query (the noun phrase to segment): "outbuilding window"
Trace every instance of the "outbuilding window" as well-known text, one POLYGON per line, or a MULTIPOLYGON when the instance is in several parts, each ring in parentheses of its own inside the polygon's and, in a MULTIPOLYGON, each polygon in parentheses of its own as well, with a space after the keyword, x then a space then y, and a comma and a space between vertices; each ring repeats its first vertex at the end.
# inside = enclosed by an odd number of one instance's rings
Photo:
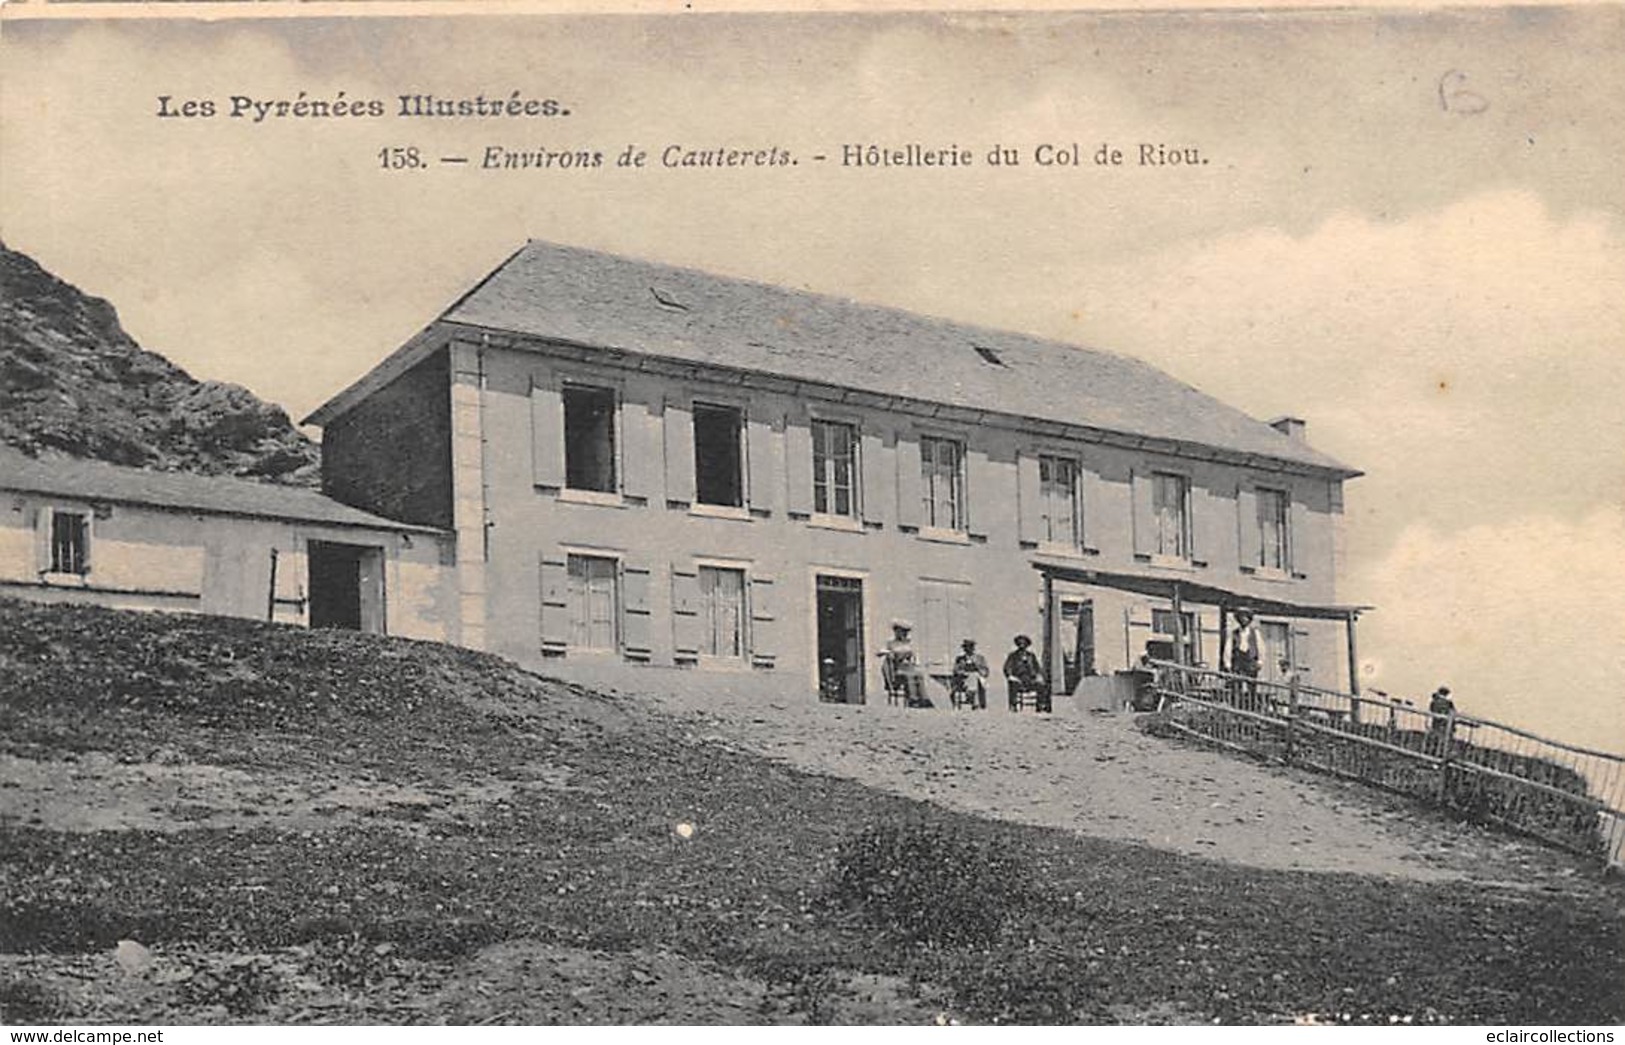
POLYGON ((87 513, 53 510, 50 519, 49 548, 50 557, 49 572, 62 574, 84 575, 88 573, 90 561, 90 536, 89 517, 87 513))

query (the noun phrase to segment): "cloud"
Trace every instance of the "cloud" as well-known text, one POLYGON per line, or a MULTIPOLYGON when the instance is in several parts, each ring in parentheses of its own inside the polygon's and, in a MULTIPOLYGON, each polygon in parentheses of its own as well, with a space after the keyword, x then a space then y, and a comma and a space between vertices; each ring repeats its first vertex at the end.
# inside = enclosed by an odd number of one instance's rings
POLYGON ((1090 287, 1092 324, 1109 344, 1143 356, 1261 417, 1291 412, 1309 419, 1312 441, 1369 473, 1350 487, 1352 550, 1377 555, 1408 526, 1423 521, 1447 532, 1481 522, 1504 522, 1544 514, 1573 518, 1625 495, 1625 455, 1608 451, 1625 445, 1625 335, 1625 245, 1617 219, 1598 211, 1557 219, 1529 192, 1475 194, 1438 212, 1391 224, 1348 214, 1335 215, 1301 238, 1262 228, 1103 269, 1090 287))
POLYGON ((1381 607, 1362 621, 1362 648, 1373 651, 1361 667, 1369 685, 1415 698, 1442 683, 1450 685, 1463 712, 1521 725, 1555 738, 1625 754, 1625 659, 1619 651, 1625 621, 1625 509, 1602 507, 1577 520, 1537 518, 1446 533, 1426 524, 1407 527, 1389 554, 1352 572, 1351 588, 1380 595, 1381 607))

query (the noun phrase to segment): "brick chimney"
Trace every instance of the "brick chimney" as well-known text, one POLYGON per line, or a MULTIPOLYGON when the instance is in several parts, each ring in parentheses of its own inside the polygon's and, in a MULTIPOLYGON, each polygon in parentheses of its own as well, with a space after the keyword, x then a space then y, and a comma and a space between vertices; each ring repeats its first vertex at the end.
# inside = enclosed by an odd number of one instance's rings
POLYGON ((1306 422, 1301 418, 1290 416, 1282 416, 1269 421, 1270 426, 1279 432, 1299 442, 1307 443, 1306 428, 1306 422))

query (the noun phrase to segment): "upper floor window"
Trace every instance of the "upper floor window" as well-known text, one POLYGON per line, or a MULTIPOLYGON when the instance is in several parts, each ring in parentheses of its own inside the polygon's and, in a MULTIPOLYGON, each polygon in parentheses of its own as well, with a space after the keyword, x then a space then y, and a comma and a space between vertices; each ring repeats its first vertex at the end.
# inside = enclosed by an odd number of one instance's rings
POLYGON ((693 409, 696 492, 696 503, 734 507, 743 507, 743 461, 742 444, 743 422, 742 412, 738 408, 695 403, 693 409))
POLYGON ((572 489, 612 493, 617 490, 615 439, 616 394, 613 389, 568 385, 563 390, 566 486, 572 489))
POLYGON ((841 516, 855 516, 857 509, 855 491, 857 468, 856 452, 857 434, 854 425, 828 421, 813 421, 812 426, 814 511, 821 514, 841 516))
POLYGON ((49 571, 54 573, 84 575, 89 571, 89 517, 85 513, 53 510, 50 517, 49 571))
POLYGON ((701 566, 698 570, 700 633, 700 655, 729 658, 742 658, 746 650, 746 604, 744 571, 736 568, 701 566))
POLYGON ((965 509, 963 483, 963 445, 955 440, 933 437, 921 437, 920 444, 922 471, 922 506, 925 525, 939 529, 960 530, 965 528, 965 509))
POLYGON ((1189 480, 1184 476, 1168 473, 1155 473, 1153 477, 1152 505, 1154 528, 1152 553, 1158 556, 1188 560, 1190 554, 1190 541, 1188 508, 1189 496, 1189 480))
POLYGON ((1256 491, 1257 519, 1256 544, 1250 551, 1250 564, 1266 570, 1285 571, 1290 567, 1288 533, 1289 505, 1288 496, 1284 491, 1260 488, 1256 491))
POLYGON ((1078 463, 1071 459, 1044 455, 1039 457, 1040 507, 1040 539, 1045 542, 1073 547, 1081 545, 1081 531, 1078 507, 1078 463))
POLYGON ((569 554, 567 564, 569 582, 570 646, 577 649, 613 651, 618 648, 618 561, 609 557, 569 554))

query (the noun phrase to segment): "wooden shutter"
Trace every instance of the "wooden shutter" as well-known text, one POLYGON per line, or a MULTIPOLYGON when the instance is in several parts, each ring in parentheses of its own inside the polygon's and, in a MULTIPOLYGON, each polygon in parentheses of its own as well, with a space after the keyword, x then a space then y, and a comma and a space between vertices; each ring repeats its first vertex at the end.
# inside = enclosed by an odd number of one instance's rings
POLYGON ((1080 522, 1081 544, 1086 551, 1100 551, 1103 536, 1108 532, 1108 493, 1104 479, 1090 468, 1087 459, 1079 463, 1079 499, 1082 515, 1080 522))
POLYGON ((785 472, 787 480, 787 509, 790 513, 805 517, 811 514, 813 507, 813 450, 810 424, 804 416, 786 420, 786 456, 785 472))
POLYGON ((920 445, 917 438, 906 438, 900 434, 897 443, 896 459, 898 520, 899 526, 919 528, 922 517, 922 469, 920 445))
POLYGON ((1188 486, 1189 529, 1191 536, 1191 559, 1193 564, 1205 566, 1223 565, 1219 553, 1228 542, 1229 514, 1223 501, 1214 491, 1191 482, 1188 486))
POLYGON ((945 666, 950 667, 963 639, 969 637, 975 638, 976 623, 973 617, 972 587, 967 584, 954 584, 949 586, 950 602, 950 632, 944 652, 947 659, 945 666))
POLYGON ((1237 485, 1236 503, 1238 564, 1242 567, 1255 569, 1259 566, 1258 557, 1258 509, 1256 489, 1243 482, 1237 485))
POLYGON ((623 484, 623 492, 626 496, 653 500, 660 489, 661 470, 661 443, 654 419, 645 403, 623 402, 620 412, 620 472, 623 484))
POLYGON ((1042 519, 1040 465, 1038 455, 1023 452, 1017 459, 1017 476, 1018 524, 1019 538, 1023 543, 1036 544, 1042 539, 1042 519))
POLYGON ((889 511, 889 504, 894 501, 892 479, 895 473, 888 467, 884 452, 882 434, 866 431, 861 434, 858 461, 861 481, 857 484, 861 490, 863 521, 876 526, 883 526, 889 511))
POLYGON ((532 438, 533 482, 536 486, 559 488, 564 484, 565 470, 563 405, 560 390, 536 378, 532 378, 530 393, 532 438))
POLYGON ((975 449, 966 446, 964 450, 965 458, 965 486, 964 490, 966 529, 970 536, 984 539, 997 528, 997 515, 1003 499, 998 496, 998 472, 985 450, 975 449))
POLYGON ((750 654, 753 665, 770 668, 775 666, 780 639, 777 615, 775 582, 772 577, 753 574, 750 579, 750 654))
POLYGON ((692 412, 686 407, 669 399, 665 402, 663 415, 666 500, 691 504, 695 496, 695 457, 692 412))
POLYGON ((677 660, 697 660, 700 647, 700 627, 699 616, 700 602, 698 574, 694 567, 674 565, 672 571, 672 618, 674 655, 677 660))
POLYGON ((572 619, 567 559, 543 557, 540 561, 540 630, 541 650, 544 655, 562 655, 568 647, 572 619))
POLYGON ((1309 541, 1310 516, 1307 504, 1295 497, 1289 489, 1287 495, 1290 499, 1288 532, 1286 536, 1287 558, 1290 573, 1298 577, 1307 577, 1310 571, 1307 569, 1310 557, 1307 552, 1311 545, 1309 541))
POLYGON ((1149 557, 1155 550, 1156 521, 1154 517, 1153 498, 1153 479, 1151 473, 1141 470, 1133 470, 1131 475, 1132 519, 1134 551, 1135 555, 1149 557))
POLYGON ((747 422, 746 444, 748 476, 747 496, 749 508, 756 514, 771 514, 779 505, 779 491, 782 487, 779 478, 779 449, 781 441, 767 418, 753 414, 747 422))
POLYGON ((624 654, 630 659, 647 660, 652 654, 652 617, 650 603, 651 572, 648 565, 627 559, 622 566, 622 645, 624 654))
POLYGON ((1289 649, 1294 669, 1302 675, 1310 675, 1312 667, 1308 654, 1309 646, 1309 632, 1307 628, 1292 626, 1290 630, 1289 649))
POLYGON ((945 670, 951 662, 944 660, 943 652, 952 641, 950 635, 949 605, 944 583, 922 580, 919 590, 921 612, 917 621, 914 650, 917 661, 929 672, 945 670))

